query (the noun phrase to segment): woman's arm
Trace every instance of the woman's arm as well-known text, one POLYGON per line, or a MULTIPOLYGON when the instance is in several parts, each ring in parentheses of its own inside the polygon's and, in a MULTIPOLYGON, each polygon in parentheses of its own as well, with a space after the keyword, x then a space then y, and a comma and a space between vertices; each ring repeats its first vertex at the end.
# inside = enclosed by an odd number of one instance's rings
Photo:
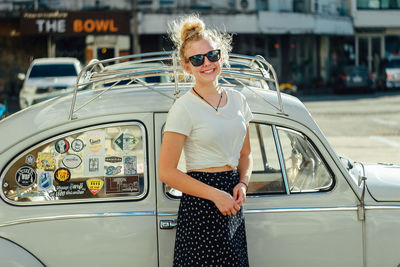
POLYGON ((179 160, 186 136, 185 135, 173 132, 164 132, 160 154, 158 170, 158 176, 161 181, 180 191, 190 195, 210 200, 214 203, 223 215, 235 215, 238 210, 240 210, 240 206, 236 202, 230 194, 201 182, 193 178, 177 169, 179 160))
POLYGON ((233 196, 237 203, 241 206, 246 200, 246 194, 248 187, 252 171, 253 163, 251 152, 249 133, 249 125, 247 125, 247 130, 244 142, 241 151, 238 166, 237 168, 240 175, 240 181, 235 187, 233 191, 233 196))

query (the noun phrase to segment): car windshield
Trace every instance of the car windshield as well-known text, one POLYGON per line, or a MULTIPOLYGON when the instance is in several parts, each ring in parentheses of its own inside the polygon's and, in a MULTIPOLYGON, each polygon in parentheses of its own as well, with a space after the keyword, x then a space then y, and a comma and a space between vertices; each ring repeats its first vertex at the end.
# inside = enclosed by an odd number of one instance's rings
POLYGON ((398 59, 392 59, 388 61, 387 68, 400 68, 400 58, 398 59))
POLYGON ((74 76, 77 76, 77 72, 73 64, 47 64, 43 65, 34 65, 31 70, 29 77, 30 78, 52 77, 74 76))
POLYGON ((353 72, 367 72, 369 71, 367 67, 362 65, 360 66, 346 66, 344 67, 344 71, 348 73, 353 72))

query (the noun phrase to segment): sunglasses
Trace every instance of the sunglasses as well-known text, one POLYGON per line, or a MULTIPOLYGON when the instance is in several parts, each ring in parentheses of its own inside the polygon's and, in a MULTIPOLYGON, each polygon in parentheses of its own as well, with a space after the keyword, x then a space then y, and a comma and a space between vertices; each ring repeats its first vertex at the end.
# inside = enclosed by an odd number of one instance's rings
POLYGON ((215 49, 217 50, 212 50, 204 54, 200 54, 194 55, 188 58, 189 59, 185 62, 189 62, 190 61, 193 66, 196 67, 201 66, 204 62, 206 56, 210 62, 217 62, 220 58, 220 49, 215 49))

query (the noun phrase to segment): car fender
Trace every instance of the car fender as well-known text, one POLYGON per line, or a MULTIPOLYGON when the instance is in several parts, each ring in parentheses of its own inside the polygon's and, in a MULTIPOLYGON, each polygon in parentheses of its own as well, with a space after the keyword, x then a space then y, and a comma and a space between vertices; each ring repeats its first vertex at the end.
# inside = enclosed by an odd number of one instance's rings
POLYGON ((0 257, 2 266, 17 267, 24 266, 37 267, 41 267, 46 266, 32 254, 21 246, 7 239, 0 237, 0 257))

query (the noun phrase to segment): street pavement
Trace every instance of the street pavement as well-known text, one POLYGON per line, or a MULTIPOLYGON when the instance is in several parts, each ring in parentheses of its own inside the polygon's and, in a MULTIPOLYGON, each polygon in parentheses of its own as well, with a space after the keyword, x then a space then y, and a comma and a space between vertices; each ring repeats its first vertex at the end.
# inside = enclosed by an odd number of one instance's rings
POLYGON ((351 95, 333 95, 305 96, 300 98, 306 106, 336 152, 357 161, 368 162, 378 162, 395 163, 400 164, 400 92, 388 92, 384 93, 363 94, 351 95))

